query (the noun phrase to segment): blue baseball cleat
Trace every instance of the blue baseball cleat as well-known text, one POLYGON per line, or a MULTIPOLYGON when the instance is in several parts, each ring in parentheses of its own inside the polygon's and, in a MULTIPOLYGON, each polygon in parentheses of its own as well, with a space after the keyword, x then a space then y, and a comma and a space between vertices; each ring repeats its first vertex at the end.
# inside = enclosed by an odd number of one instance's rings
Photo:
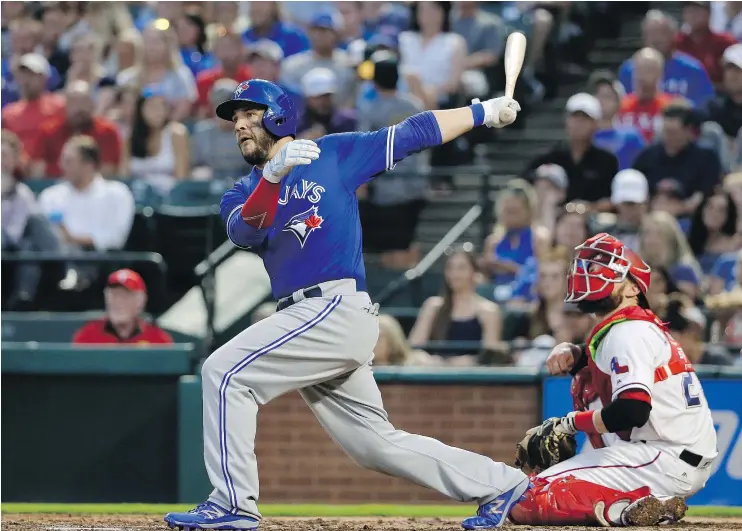
POLYGON ((496 528, 500 527, 504 524, 513 505, 524 499, 526 491, 533 486, 528 479, 527 479, 510 490, 505 492, 490 502, 479 507, 477 515, 466 519, 462 523, 462 527, 468 530, 472 530, 496 528))
POLYGON ((252 531, 258 528, 260 521, 252 516, 241 514, 233 514, 222 507, 212 502, 208 501, 198 505, 197 507, 188 512, 178 513, 169 513, 165 516, 164 520, 170 528, 191 529, 225 530, 238 531, 252 531))

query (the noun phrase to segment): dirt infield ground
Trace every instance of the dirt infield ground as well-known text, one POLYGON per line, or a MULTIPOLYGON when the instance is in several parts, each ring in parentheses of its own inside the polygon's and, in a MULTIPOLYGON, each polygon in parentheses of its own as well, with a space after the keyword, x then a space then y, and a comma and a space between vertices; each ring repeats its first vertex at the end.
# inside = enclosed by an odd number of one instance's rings
MULTIPOLYGON (((132 515, 75 515, 53 514, 2 514, 2 531, 98 531, 159 530, 164 531, 168 529, 160 517, 132 515)), ((459 520, 447 519, 413 518, 267 518, 260 527, 264 531, 461 531, 459 520)), ((678 530, 688 531, 742 529, 742 518, 689 517, 680 524, 655 528, 635 528, 633 529, 678 530)), ((526 526, 512 526, 513 530, 539 529, 544 530, 579 530, 594 528, 561 527, 537 528, 526 526)))

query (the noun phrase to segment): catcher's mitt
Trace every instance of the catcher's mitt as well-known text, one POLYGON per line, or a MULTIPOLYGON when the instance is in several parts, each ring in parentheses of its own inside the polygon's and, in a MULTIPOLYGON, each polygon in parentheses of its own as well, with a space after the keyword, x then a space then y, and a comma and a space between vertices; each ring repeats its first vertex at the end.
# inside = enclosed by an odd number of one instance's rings
POLYGON ((523 440, 516 445, 516 455, 515 466, 527 473, 538 473, 572 457, 576 454, 577 446, 575 436, 553 428, 560 422, 560 418, 551 418, 544 421, 541 425, 528 430, 523 440))

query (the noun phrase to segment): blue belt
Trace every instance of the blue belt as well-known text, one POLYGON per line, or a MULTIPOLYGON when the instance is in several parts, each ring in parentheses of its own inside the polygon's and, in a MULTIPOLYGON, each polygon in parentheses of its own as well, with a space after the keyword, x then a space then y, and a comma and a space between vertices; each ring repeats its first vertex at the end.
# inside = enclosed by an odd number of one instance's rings
MULTIPOLYGON (((299 300, 314 298, 323 296, 322 289, 318 286, 314 286, 316 287, 307 288, 301 291, 303 298, 299 300)), ((281 311, 285 309, 298 302, 294 300, 293 294, 278 301, 277 307, 277 311, 281 311)))

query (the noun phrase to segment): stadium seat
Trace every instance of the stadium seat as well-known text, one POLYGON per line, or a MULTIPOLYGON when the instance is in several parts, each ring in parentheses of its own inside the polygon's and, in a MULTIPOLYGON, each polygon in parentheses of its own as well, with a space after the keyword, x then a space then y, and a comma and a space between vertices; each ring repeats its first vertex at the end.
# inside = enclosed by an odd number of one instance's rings
POLYGON ((158 251, 162 254, 168 266, 168 278, 171 288, 178 292, 184 292, 195 284, 196 280, 194 269, 199 262, 226 240, 227 236, 218 214, 218 206, 185 207, 181 206, 163 205, 154 211, 153 217, 156 234, 156 243, 158 251))
POLYGON ((231 184, 226 184, 221 180, 210 180, 208 181, 182 181, 177 184, 164 199, 164 204, 168 205, 185 207, 200 206, 208 206, 219 205, 222 196, 224 192, 231 184))

